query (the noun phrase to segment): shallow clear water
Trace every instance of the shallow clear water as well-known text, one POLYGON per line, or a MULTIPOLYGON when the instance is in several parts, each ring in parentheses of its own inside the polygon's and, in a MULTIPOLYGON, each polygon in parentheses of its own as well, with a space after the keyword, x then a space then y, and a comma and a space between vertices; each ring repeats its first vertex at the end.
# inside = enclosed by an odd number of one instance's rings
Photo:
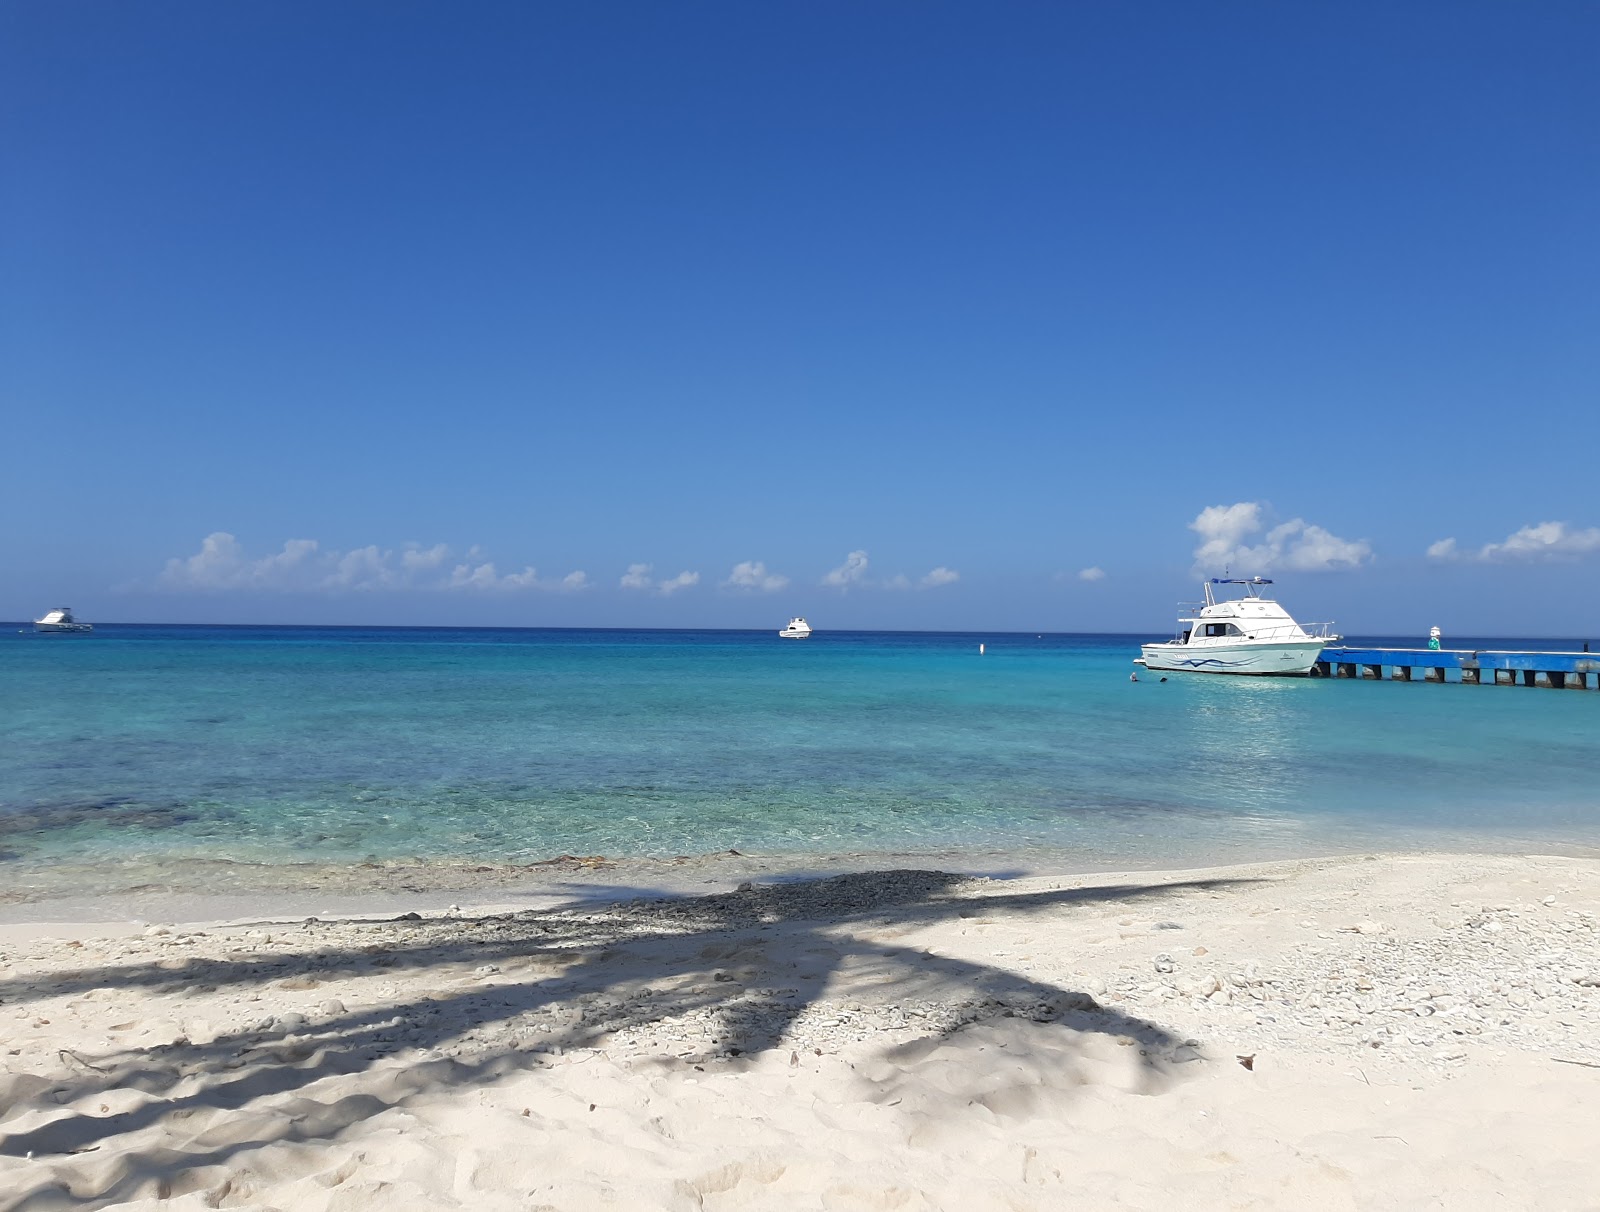
POLYGON ((152 627, 106 626, 83 638, 0 635, 0 855, 22 867, 84 860, 218 858, 271 862, 412 857, 518 862, 565 853, 640 857, 738 850, 817 856, 851 852, 1061 852, 1095 863, 1265 858, 1354 847, 1478 844, 1600 845, 1600 692, 1182 675, 1128 682, 1137 637, 824 633, 798 644, 767 633, 152 627))

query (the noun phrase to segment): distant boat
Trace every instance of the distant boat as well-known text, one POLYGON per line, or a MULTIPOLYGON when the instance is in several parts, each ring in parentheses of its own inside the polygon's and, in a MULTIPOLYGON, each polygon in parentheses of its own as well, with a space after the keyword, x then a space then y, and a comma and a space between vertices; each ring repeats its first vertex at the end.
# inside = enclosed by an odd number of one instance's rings
POLYGON ((788 625, 778 632, 779 638, 794 639, 802 639, 809 638, 812 633, 812 629, 805 619, 797 616, 791 619, 788 625))
POLYGON ((34 621, 34 629, 36 633, 86 633, 94 630, 91 624, 75 621, 70 608, 61 607, 50 610, 42 617, 34 621))
POLYGON ((1212 579, 1203 586, 1205 601, 1196 612, 1180 619, 1181 632, 1173 641, 1143 645, 1139 663, 1152 670, 1265 675, 1306 676, 1325 645, 1337 643, 1341 637, 1329 633, 1329 624, 1313 624, 1315 633, 1300 625, 1276 601, 1261 596, 1260 588, 1273 582, 1256 576, 1248 579, 1212 579), (1217 601, 1213 587, 1221 585, 1243 585, 1244 597, 1217 601))

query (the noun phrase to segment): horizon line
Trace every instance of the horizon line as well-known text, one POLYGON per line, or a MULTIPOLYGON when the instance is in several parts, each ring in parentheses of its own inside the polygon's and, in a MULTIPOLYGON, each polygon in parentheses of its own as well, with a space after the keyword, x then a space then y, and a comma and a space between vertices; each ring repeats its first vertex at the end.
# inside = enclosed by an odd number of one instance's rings
MULTIPOLYGON (((756 635, 776 634, 777 629, 766 627, 681 627, 455 624, 424 624, 153 622, 98 621, 93 627, 132 628, 144 627, 230 629, 439 631, 509 631, 691 634, 698 633, 756 635)), ((1037 636, 1137 637, 1148 635, 1152 631, 1109 631, 1026 629, 837 628, 813 630, 813 635, 866 635, 1037 636)), ((1579 634, 1530 634, 1520 635, 1461 632, 1464 638, 1550 640, 1581 638, 1579 634)), ((1355 637, 1384 639, 1403 638, 1407 632, 1376 631, 1369 633, 1351 633, 1355 637)), ((20 633, 32 634, 32 620, 0 620, 0 629, 17 625, 20 633)))

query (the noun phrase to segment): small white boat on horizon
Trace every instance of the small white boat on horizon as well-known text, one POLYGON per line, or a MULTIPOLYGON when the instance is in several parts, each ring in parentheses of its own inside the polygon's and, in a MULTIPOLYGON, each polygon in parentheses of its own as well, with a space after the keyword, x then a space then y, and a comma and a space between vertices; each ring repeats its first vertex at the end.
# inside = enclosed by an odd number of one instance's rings
POLYGON ((805 639, 810 637, 813 630, 803 617, 796 616, 790 620, 789 624, 778 632, 779 638, 794 639, 805 639))
POLYGON ((1306 676, 1326 645, 1337 643, 1342 637, 1331 633, 1331 624, 1300 625, 1276 601, 1261 596, 1260 587, 1274 583, 1270 579, 1258 578, 1213 578, 1203 585, 1204 602, 1181 608, 1180 632, 1172 641, 1142 645, 1142 657, 1135 661, 1151 670, 1281 676, 1306 676), (1243 597, 1218 601, 1213 587, 1221 585, 1243 585, 1243 597))
POLYGON ((74 619, 70 608, 62 607, 50 610, 42 617, 34 621, 34 629, 36 633, 54 634, 69 633, 90 633, 93 629, 91 624, 79 622, 74 619))

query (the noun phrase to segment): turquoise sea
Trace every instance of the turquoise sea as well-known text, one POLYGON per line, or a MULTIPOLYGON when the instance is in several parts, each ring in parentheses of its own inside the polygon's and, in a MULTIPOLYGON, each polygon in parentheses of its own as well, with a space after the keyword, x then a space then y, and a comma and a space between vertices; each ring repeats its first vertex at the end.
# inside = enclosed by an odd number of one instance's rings
MULTIPOLYGON (((410 857, 517 864, 558 855, 675 856, 730 850, 785 856, 983 854, 1092 866, 1230 861, 1355 849, 1460 845, 1575 849, 1600 846, 1600 692, 1182 675, 1128 681, 1140 636, 822 633, 803 643, 747 632, 102 626, 90 637, 38 637, 8 626, 0 643, 0 871, 129 862, 349 863, 410 857)), ((1458 641, 1460 647, 1569 647, 1503 639, 1458 641)))

